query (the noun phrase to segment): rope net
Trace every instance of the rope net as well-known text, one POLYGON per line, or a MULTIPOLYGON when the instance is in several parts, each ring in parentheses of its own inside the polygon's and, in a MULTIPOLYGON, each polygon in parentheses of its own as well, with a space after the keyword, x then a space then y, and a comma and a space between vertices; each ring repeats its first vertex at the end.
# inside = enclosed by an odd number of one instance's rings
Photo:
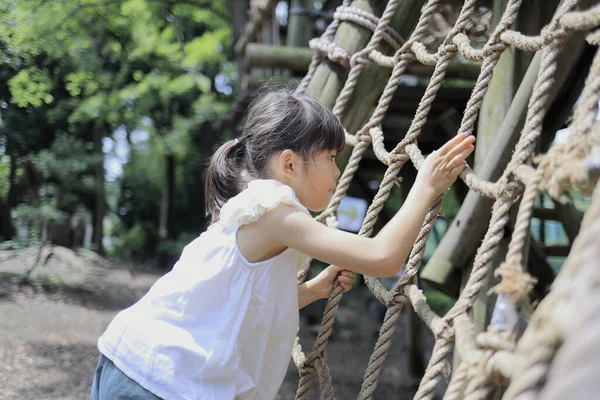
MULTIPOLYGON (((523 0, 509 0, 497 24, 481 49, 473 47, 466 32, 477 12, 476 0, 466 0, 454 25, 434 53, 425 45, 427 29, 442 1, 432 0, 425 4, 415 28, 406 40, 389 26, 400 0, 389 0, 380 18, 350 6, 350 0, 344 0, 324 34, 310 42, 314 55, 307 74, 298 87, 297 92, 305 92, 317 67, 327 59, 349 69, 346 81, 332 110, 340 118, 364 68, 371 63, 391 69, 391 75, 367 123, 354 134, 346 133, 347 143, 354 148, 329 206, 317 219, 336 228, 336 212, 366 150, 371 146, 375 155, 387 168, 375 197, 368 210, 359 234, 369 236, 402 167, 410 160, 418 170, 424 158, 416 142, 451 61, 460 54, 467 60, 481 64, 481 70, 463 116, 458 132, 472 132, 494 69, 502 53, 511 46, 530 52, 538 52, 539 70, 529 101, 525 122, 510 161, 499 179, 494 182, 480 179, 468 166, 460 176, 470 189, 493 200, 491 220, 481 245, 477 250, 471 274, 456 303, 443 317, 433 313, 417 283, 417 276, 427 241, 441 205, 441 198, 432 205, 407 261, 403 274, 389 291, 376 278, 364 276, 370 291, 387 309, 374 350, 368 363, 358 398, 369 399, 373 397, 400 313, 404 306, 412 307, 434 335, 435 341, 431 357, 414 399, 432 399, 437 385, 451 372, 451 353, 459 354, 462 361, 452 374, 444 399, 486 399, 499 387, 508 385, 503 399, 565 398, 569 386, 564 376, 574 371, 568 368, 569 357, 554 372, 552 362, 563 344, 584 346, 572 337, 583 330, 565 327, 574 307, 596 322, 589 330, 599 338, 600 293, 597 289, 599 280, 600 186, 596 188, 570 255, 550 292, 536 309, 524 334, 518 338, 513 329, 502 329, 492 326, 475 338, 471 310, 481 291, 485 289, 493 258, 505 233, 511 207, 520 202, 516 221, 505 261, 494 272, 502 280, 493 290, 508 299, 514 310, 524 308, 534 281, 523 265, 523 254, 536 195, 543 191, 559 202, 566 190, 576 189, 589 194, 593 193, 600 166, 589 161, 592 150, 600 145, 600 123, 596 121, 600 91, 600 52, 596 53, 572 121, 568 143, 553 146, 546 154, 536 155, 535 148, 551 98, 559 54, 568 39, 578 31, 588 31, 600 25, 600 6, 573 0, 562 1, 549 24, 536 36, 526 36, 512 29, 523 0), (435 68, 405 137, 390 152, 385 148, 381 123, 407 66, 415 61, 435 68), (351 22, 374 32, 364 49, 350 55, 332 40, 342 21, 351 22), (377 49, 382 42, 394 48, 393 56, 385 55, 377 49), (548 380, 549 375, 561 376, 556 382, 548 380)), ((318 334, 311 352, 304 354, 297 339, 292 356, 300 374, 296 399, 307 399, 309 389, 317 377, 321 399, 335 399, 326 356, 326 348, 342 295, 342 288, 336 284, 327 304, 318 334)), ((275 2, 268 0, 255 13, 238 46, 245 45, 275 2)), ((600 42, 598 32, 587 36, 589 43, 596 45, 600 42)), ((586 317, 578 317, 574 327, 586 326, 586 317)))

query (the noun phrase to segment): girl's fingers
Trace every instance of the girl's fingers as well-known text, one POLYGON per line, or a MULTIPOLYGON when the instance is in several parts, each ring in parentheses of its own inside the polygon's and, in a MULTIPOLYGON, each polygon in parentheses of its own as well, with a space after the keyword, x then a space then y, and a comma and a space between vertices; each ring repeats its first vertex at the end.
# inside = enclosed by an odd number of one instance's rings
POLYGON ((459 165, 455 166, 454 168, 450 170, 450 175, 454 177, 458 177, 462 171, 463 171, 466 166, 466 161, 464 161, 459 165))
POLYGON ((344 290, 345 291, 347 291, 351 289, 353 285, 354 281, 353 279, 345 276, 340 275, 338 278, 338 281, 344 290))
POLYGON ((451 160, 459 154, 460 154, 465 150, 470 148, 474 148, 473 144, 475 140, 475 136, 470 136, 466 138, 461 142, 455 146, 446 153, 445 158, 447 160, 451 160))
POLYGON ((469 147, 465 149, 460 153, 454 156, 451 160, 447 165, 447 169, 451 170, 456 167, 459 166, 464 165, 464 163, 467 157, 473 152, 474 148, 473 146, 469 146, 469 147))
POLYGON ((336 274, 342 272, 343 270, 343 268, 335 265, 330 265, 331 270, 336 274))
POLYGON ((471 139, 467 139, 471 136, 467 133, 460 133, 451 139, 442 146, 438 151, 440 155, 446 155, 449 151, 462 142, 466 139, 469 140, 473 140, 471 139))

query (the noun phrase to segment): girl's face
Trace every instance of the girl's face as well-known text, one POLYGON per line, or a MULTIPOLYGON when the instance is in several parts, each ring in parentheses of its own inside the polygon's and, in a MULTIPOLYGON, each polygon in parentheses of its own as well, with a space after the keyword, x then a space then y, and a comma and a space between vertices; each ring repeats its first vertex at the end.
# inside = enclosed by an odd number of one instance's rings
POLYGON ((337 151, 333 150, 320 152, 313 157, 306 159, 295 153, 290 150, 285 150, 277 156, 273 158, 270 168, 269 176, 291 187, 294 191, 299 201, 308 209, 314 212, 320 212, 326 208, 334 192, 340 173, 335 160, 337 151))
POLYGON ((307 159, 300 162, 301 166, 295 179, 288 183, 294 190, 299 201, 308 209, 314 212, 319 212, 323 210, 327 207, 336 187, 337 181, 340 175, 340 171, 335 160, 338 151, 332 151, 325 151, 318 153, 312 158, 307 159))

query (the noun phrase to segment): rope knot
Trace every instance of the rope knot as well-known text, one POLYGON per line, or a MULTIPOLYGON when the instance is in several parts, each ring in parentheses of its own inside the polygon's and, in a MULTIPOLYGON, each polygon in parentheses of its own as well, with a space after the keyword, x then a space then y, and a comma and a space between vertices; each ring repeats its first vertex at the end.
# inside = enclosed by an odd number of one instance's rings
POLYGON ((487 380, 497 386, 503 385, 507 383, 507 379, 504 375, 500 373, 498 366, 498 362, 496 354, 501 351, 513 352, 516 346, 516 337, 508 332, 490 328, 490 330, 481 333, 477 336, 476 343, 483 350, 479 352, 481 356, 478 363, 479 374, 480 373, 487 377, 487 380))
POLYGON ((454 338, 455 332, 452 322, 448 319, 444 318, 440 318, 433 324, 432 328, 432 332, 435 338, 443 341, 450 342, 454 338))
POLYGON ((369 63, 368 54, 366 54, 364 50, 354 54, 350 59, 350 63, 349 64, 351 68, 355 67, 357 64, 361 64, 365 65, 369 63))
POLYGON ((476 340, 476 344, 481 348, 489 350, 498 351, 513 351, 516 346, 516 338, 514 335, 507 331, 500 330, 491 326, 488 330, 481 333, 477 336, 476 340))
POLYGON ((517 181, 509 181, 504 184, 497 187, 497 191, 496 195, 497 199, 501 199, 508 202, 514 202, 523 194, 525 187, 521 182, 517 181))
POLYGON ((314 376, 316 373, 317 372, 315 368, 311 365, 305 365, 299 369, 299 372, 300 376, 314 376))
POLYGON ((458 50, 458 46, 454 43, 447 43, 442 45, 438 53, 439 57, 449 56, 453 56, 458 50))
POLYGON ((390 166, 395 163, 399 162, 403 164, 409 160, 410 158, 407 154, 403 153, 399 153, 390 152, 387 156, 385 161, 388 166, 390 166))
POLYGON ((526 272, 523 272, 520 262, 513 260, 508 260, 499 266, 495 273, 495 276, 500 276, 501 280, 491 291, 498 294, 502 293, 507 295, 511 300, 516 305, 520 300, 529 294, 537 280, 526 272))
POLYGON ((491 44, 485 46, 483 50, 483 53, 484 57, 488 57, 494 54, 495 53, 500 53, 500 54, 506 50, 509 46, 505 43, 501 41, 493 43, 489 43, 491 44))
POLYGON ((409 300, 407 296, 402 293, 398 293, 395 289, 394 292, 389 294, 394 294, 389 296, 388 296, 387 300, 385 304, 387 308, 389 308, 397 304, 401 305, 406 304, 409 300))
POLYGON ((336 43, 322 38, 314 38, 309 41, 309 47, 313 50, 320 55, 326 55, 331 61, 336 62, 347 68, 350 64, 351 54, 336 45, 336 43))

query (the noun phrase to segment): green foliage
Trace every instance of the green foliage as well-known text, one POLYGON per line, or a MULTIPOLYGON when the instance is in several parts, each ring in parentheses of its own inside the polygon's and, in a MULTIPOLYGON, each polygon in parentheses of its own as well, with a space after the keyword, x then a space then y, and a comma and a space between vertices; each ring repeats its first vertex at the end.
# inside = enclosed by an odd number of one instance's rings
POLYGON ((0 250, 21 250, 25 247, 20 243, 16 241, 10 240, 7 240, 0 242, 0 250))
POLYGON ((142 261, 146 258, 145 254, 152 250, 150 246, 151 243, 149 239, 148 229, 146 229, 141 222, 136 222, 130 229, 120 234, 114 246, 114 254, 126 260, 137 261, 142 261))
POLYGON ((455 217, 458 212, 460 208, 460 204, 458 202, 454 187, 452 187, 447 191, 445 192, 442 198, 442 204, 440 213, 446 218, 451 220, 455 217))
POLYGON ((49 223, 60 223, 64 222, 64 216, 51 202, 46 202, 39 207, 35 207, 27 204, 21 204, 16 207, 15 211, 18 216, 23 222, 35 224, 41 221, 46 221, 49 223))
POLYGON ((4 199, 10 189, 7 180, 11 157, 18 163, 14 188, 16 204, 11 205, 16 217, 38 227, 43 221, 56 222, 65 215, 79 212, 92 216, 99 195, 105 193, 109 223, 116 253, 142 260, 156 253, 158 225, 163 194, 166 155, 174 157, 174 196, 169 223, 170 238, 161 245, 161 251, 175 254, 183 239, 195 236, 205 222, 202 204, 202 173, 204 162, 221 134, 210 123, 227 110, 236 93, 237 68, 226 58, 232 43, 226 2, 222 0, 202 0, 197 3, 172 0, 124 0, 118 1, 74 0, 67 1, 7 0, 0 4, 0 159, 0 195, 4 199), (98 181, 99 168, 116 157, 126 163, 115 185, 98 181), (117 129, 126 131, 126 140, 120 139, 118 149, 97 151, 98 136, 112 136, 117 129), (147 132, 147 137, 141 141, 135 138, 136 131, 147 132))
POLYGON ((432 288, 424 282, 421 282, 421 286, 423 287, 423 292, 431 309, 439 316, 444 316, 451 308, 454 304, 456 300, 437 290, 432 288))
POLYGON ((9 189, 9 185, 10 163, 10 157, 2 157, 0 154, 0 200, 6 199, 9 189))
POLYGON ((23 69, 16 74, 8 83, 12 94, 13 101, 20 107, 27 107, 29 106, 38 108, 45 104, 50 104, 55 99, 50 92, 52 86, 52 82, 47 71, 36 69, 23 69))

